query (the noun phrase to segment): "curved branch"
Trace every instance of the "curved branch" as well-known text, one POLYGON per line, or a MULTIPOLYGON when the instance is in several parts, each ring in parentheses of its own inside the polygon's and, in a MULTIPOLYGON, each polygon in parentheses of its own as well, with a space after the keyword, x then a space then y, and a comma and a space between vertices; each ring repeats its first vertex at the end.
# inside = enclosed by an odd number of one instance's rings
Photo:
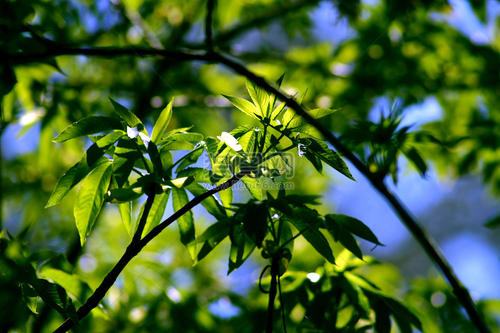
MULTIPOLYGON (((82 306, 78 309, 77 314, 78 320, 84 318, 91 310, 95 308, 104 297, 116 280, 119 275, 130 261, 153 239, 167 227, 187 212, 210 196, 222 190, 229 188, 241 179, 245 173, 241 173, 234 176, 225 182, 194 198, 184 206, 154 228, 141 239, 136 239, 137 230, 133 239, 119 260, 105 277, 101 283, 94 292, 82 306)), ((68 317, 53 333, 59 333, 66 332, 74 326, 76 323, 68 317)), ((147 216, 145 208, 143 216, 147 216)))
MULTIPOLYGON (((409 212, 397 196, 389 190, 384 181, 371 172, 368 168, 357 156, 341 143, 339 139, 308 113, 292 98, 270 84, 263 78, 257 75, 238 62, 224 55, 214 52, 175 51, 162 49, 135 47, 104 47, 102 48, 70 48, 52 49, 39 53, 20 53, 6 56, 11 64, 20 64, 39 61, 44 58, 66 55, 81 55, 107 57, 130 56, 158 56, 179 61, 202 61, 221 64, 231 69, 235 72, 246 78, 268 92, 274 94, 307 122, 318 130, 330 144, 356 167, 369 181, 372 185, 386 200, 397 214, 402 222, 422 247, 428 256, 444 275, 452 288, 455 295, 466 311, 470 319, 481 333, 490 333, 489 329, 477 310, 468 290, 464 287, 445 258, 432 239, 409 212)), ((154 229, 144 238, 149 236, 154 229)))
POLYGON ((401 201, 396 194, 392 193, 381 179, 375 174, 371 172, 368 168, 356 155, 340 142, 338 138, 321 124, 318 120, 314 118, 292 98, 270 84, 263 78, 250 71, 243 65, 227 57, 220 54, 215 54, 215 60, 223 64, 232 69, 237 73, 245 77, 266 91, 275 95, 284 102, 308 123, 318 130, 332 146, 349 160, 368 180, 377 191, 386 199, 405 226, 422 247, 432 261, 441 271, 448 281, 452 288, 454 294, 460 302, 468 314, 470 319, 481 333, 486 333, 491 332, 477 310, 470 294, 457 277, 452 268, 431 237, 418 223, 401 201))

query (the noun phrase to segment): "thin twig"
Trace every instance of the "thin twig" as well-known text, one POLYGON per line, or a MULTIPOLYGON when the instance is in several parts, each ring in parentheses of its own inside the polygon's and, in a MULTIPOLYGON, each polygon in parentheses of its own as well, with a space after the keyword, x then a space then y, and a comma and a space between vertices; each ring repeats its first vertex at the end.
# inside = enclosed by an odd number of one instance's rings
MULTIPOLYGON (((234 176, 225 182, 194 198, 184 206, 154 228, 141 239, 137 241, 135 236, 122 256, 105 277, 101 283, 94 292, 82 306, 78 309, 77 314, 78 320, 84 318, 91 310, 95 308, 104 297, 108 291, 112 286, 121 272, 132 259, 153 239, 167 227, 187 212, 207 198, 220 191, 230 187, 241 179, 245 175, 241 173, 234 176)), ((68 317, 53 333, 57 333, 66 332, 73 327, 76 323, 68 317)))

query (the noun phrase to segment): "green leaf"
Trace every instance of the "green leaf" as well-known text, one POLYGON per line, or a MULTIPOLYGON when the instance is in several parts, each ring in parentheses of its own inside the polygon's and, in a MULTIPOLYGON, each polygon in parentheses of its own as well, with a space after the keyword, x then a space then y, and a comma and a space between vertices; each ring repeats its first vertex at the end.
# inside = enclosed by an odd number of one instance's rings
POLYGON ((173 102, 173 98, 164 109, 163 109, 154 126, 152 132, 151 140, 156 143, 158 143, 161 139, 167 132, 168 131, 166 131, 172 117, 172 108, 173 102))
POLYGON ((83 178, 97 166, 108 161, 108 159, 101 156, 105 153, 101 150, 90 149, 94 146, 92 146, 84 155, 81 160, 70 168, 66 172, 58 181, 45 207, 51 207, 59 203, 75 185, 79 183, 83 178))
POLYGON ((87 135, 98 133, 115 129, 120 129, 123 127, 117 119, 111 117, 101 116, 89 116, 91 117, 84 118, 70 125, 63 130, 58 136, 53 139, 54 142, 63 142, 75 138, 87 135))
POLYGON ((109 133, 103 137, 98 139, 95 144, 100 148, 106 148, 113 144, 126 134, 127 133, 121 130, 114 130, 110 133, 109 133))
POLYGON ((245 205, 240 207, 239 211, 236 213, 234 217, 243 223, 244 232, 249 236, 256 245, 260 248, 265 237, 267 233, 267 228, 268 206, 259 202, 251 201, 245 205))
POLYGON ((362 311, 364 316, 367 316, 370 310, 370 305, 367 297, 361 288, 357 285, 345 278, 339 279, 342 283, 342 289, 350 300, 350 303, 355 306, 362 311))
POLYGON ((133 236, 135 228, 132 224, 131 212, 132 208, 132 202, 128 201, 130 202, 126 202, 119 204, 118 203, 118 207, 122 222, 129 236, 133 236))
POLYGON ((180 177, 190 177, 188 176, 194 177, 194 180, 199 183, 212 183, 216 175, 213 174, 211 170, 203 168, 195 167, 189 167, 177 172, 177 176, 180 177))
POLYGON ((389 307, 394 316, 399 327, 402 332, 406 332, 410 333, 412 332, 410 324, 422 331, 422 326, 420 321, 409 309, 399 302, 392 298, 388 297, 383 298, 385 304, 389 307))
POLYGON ((126 181, 127 181, 136 161, 141 158, 142 154, 138 151, 136 143, 127 137, 122 137, 124 138, 119 139, 113 154, 113 175, 119 187, 122 187, 126 181))
MULTIPOLYGON (((190 254, 193 259, 196 258, 196 247, 194 243, 192 243, 195 239, 195 227, 193 219, 193 214, 191 210, 189 210, 178 219, 178 226, 180 234, 180 239, 183 244, 186 245, 190 254)), ((178 211, 189 202, 187 194, 184 189, 179 189, 174 187, 172 189, 173 207, 174 211, 178 211)))
POLYGON ((335 263, 335 259, 329 243, 328 241, 318 228, 321 224, 318 219, 317 214, 311 214, 312 210, 306 209, 294 209, 292 215, 288 216, 288 220, 293 224, 307 241, 312 245, 315 250, 331 263, 335 263))
POLYGON ((255 114, 259 112, 258 111, 254 105, 252 103, 245 99, 239 97, 223 95, 226 98, 237 108, 244 113, 251 117, 258 119, 257 115, 255 114))
POLYGON ((335 109, 321 108, 317 108, 309 111, 308 112, 313 118, 318 119, 327 116, 340 110, 341 109, 335 109))
POLYGON ((219 221, 209 226, 196 240, 196 244, 202 244, 200 249, 196 257, 197 262, 201 260, 209 254, 223 239, 229 235, 230 230, 230 226, 227 222, 219 221))
POLYGON ((247 90, 252 100, 254 105, 257 106, 257 113, 264 117, 268 117, 270 112, 269 107, 269 96, 266 91, 257 86, 251 81, 247 79, 246 84, 247 90))
POLYGON ((158 145, 172 150, 179 149, 192 149, 195 144, 203 140, 204 136, 200 133, 188 132, 180 132, 170 131, 161 139, 158 145))
POLYGON ((316 170, 320 173, 322 172, 323 168, 321 159, 315 154, 309 151, 306 151, 305 155, 304 155, 309 162, 313 165, 316 170))
POLYGON ((354 237, 348 231, 334 223, 327 229, 332 235, 335 240, 339 242, 348 250, 360 259, 364 259, 360 248, 354 237))
POLYGON ((109 98, 113 106, 115 111, 120 118, 124 120, 127 125, 128 126, 132 128, 138 128, 138 130, 143 131, 144 131, 144 126, 140 119, 137 116, 122 105, 117 102, 111 98, 109 98))
POLYGON ((191 183, 194 179, 194 177, 190 176, 186 177, 182 177, 170 180, 166 180, 168 184, 173 186, 173 187, 181 189, 181 188, 185 187, 191 183))
POLYGON ((500 225, 500 215, 498 215, 488 220, 485 224, 485 226, 492 229, 494 228, 498 228, 500 225))
POLYGON ((107 192, 111 177, 112 172, 111 163, 102 163, 89 173, 82 182, 81 188, 75 203, 74 210, 74 215, 82 246, 90 233, 103 205, 106 192, 107 192))
POLYGON ((417 149, 413 147, 411 148, 403 151, 406 156, 414 165, 423 177, 426 173, 428 169, 427 165, 425 161, 421 156, 417 149))
POLYGON ((202 147, 193 150, 181 158, 181 162, 178 165, 176 171, 178 172, 182 170, 188 166, 193 164, 196 163, 203 152, 204 151, 202 147))
POLYGON ((71 300, 68 296, 66 292, 62 287, 58 285, 42 279, 38 279, 34 287, 39 295, 43 300, 47 304, 58 312, 65 317, 68 317, 76 320, 77 318, 76 310, 71 300))
MULTIPOLYGON (((218 219, 226 217, 226 213, 225 209, 221 206, 214 196, 210 196, 201 202, 202 206, 213 216, 218 219)), ((206 189, 202 186, 196 183, 191 183, 186 187, 188 191, 192 193, 194 196, 198 196, 206 192, 206 189)))
POLYGON ((129 187, 127 188, 114 188, 109 190, 108 202, 109 201, 110 201, 114 203, 120 203, 129 202, 139 198, 143 193, 141 188, 137 188, 129 187))
POLYGON ((289 108, 290 109, 286 109, 286 110, 283 114, 281 122, 285 127, 286 128, 294 128, 302 124, 302 120, 301 117, 296 114, 295 111, 289 108))
POLYGON ((264 183, 264 179, 261 177, 257 178, 253 178, 245 176, 241 180, 253 198, 257 199, 258 200, 263 200, 267 197, 266 196, 264 189, 265 187, 264 183))
POLYGON ((328 222, 332 222, 347 230, 355 235, 364 239, 374 244, 384 246, 378 239, 375 235, 370 229, 369 227, 359 220, 350 216, 345 215, 341 214, 330 214, 325 216, 325 220, 328 222))
POLYGON ((306 150, 306 156, 310 152, 320 158, 324 162, 345 176, 353 180, 355 180, 351 174, 346 164, 340 156, 339 154, 329 148, 327 144, 311 137, 308 137, 303 139, 299 139, 298 142, 304 145, 306 150))
POLYGON ((91 292, 89 286, 82 282, 78 276, 74 274, 70 274, 64 271, 57 269, 49 267, 43 267, 39 274, 41 278, 50 280, 56 283, 62 287, 75 299, 81 300, 83 294, 84 296, 84 292, 91 292))
POLYGON ((148 144, 147 150, 148 154, 153 165, 153 172, 157 175, 163 178, 165 174, 165 172, 161 159, 160 154, 156 145, 153 141, 148 144))
POLYGON ((242 265, 248 258, 256 247, 255 242, 245 233, 241 224, 236 224, 231 231, 230 235, 231 241, 230 253, 229 257, 228 270, 228 275, 234 270, 242 265))
MULTIPOLYGON (((155 197, 146 221, 146 223, 143 231, 142 236, 146 235, 149 231, 160 223, 166 208, 166 207, 170 193, 170 190, 167 189, 166 191, 160 194, 155 195, 155 197)), ((138 215, 142 217, 142 214, 138 215)))

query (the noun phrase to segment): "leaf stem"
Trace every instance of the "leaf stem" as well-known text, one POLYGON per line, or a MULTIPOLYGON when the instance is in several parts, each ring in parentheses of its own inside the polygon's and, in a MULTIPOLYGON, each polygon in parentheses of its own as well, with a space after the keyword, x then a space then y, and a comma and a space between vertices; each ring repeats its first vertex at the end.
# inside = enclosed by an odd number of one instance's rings
POLYGON ((279 273, 279 255, 274 254, 272 258, 271 269, 271 282, 269 294, 267 311, 266 328, 266 333, 272 333, 273 331, 274 304, 277 292, 277 277, 279 273))

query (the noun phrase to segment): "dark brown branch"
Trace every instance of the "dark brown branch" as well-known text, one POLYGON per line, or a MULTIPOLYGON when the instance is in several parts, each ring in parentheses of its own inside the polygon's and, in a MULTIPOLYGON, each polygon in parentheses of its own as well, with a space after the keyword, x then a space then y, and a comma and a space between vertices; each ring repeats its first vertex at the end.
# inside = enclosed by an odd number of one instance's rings
POLYGON ((59 48, 50 48, 41 52, 35 52, 31 53, 22 52, 11 54, 0 54, 1 59, 6 57, 12 65, 19 65, 32 63, 51 58, 61 56, 78 55, 111 58, 126 56, 144 57, 155 56, 178 61, 208 61, 211 59, 203 52, 198 52, 187 50, 171 50, 146 47, 63 47, 59 48))
POLYGON ((426 232, 411 215, 408 210, 396 195, 390 191, 383 181, 376 174, 372 173, 364 163, 345 146, 344 146, 336 136, 327 129, 316 119, 309 114, 292 98, 291 98, 278 89, 269 84, 266 80, 250 71, 243 65, 227 57, 220 54, 215 54, 215 60, 229 67, 239 74, 245 77, 270 93, 274 94, 291 108, 308 123, 318 130, 333 147, 347 158, 369 181, 372 185, 389 203, 405 226, 422 247, 427 254, 434 263, 441 271, 448 281, 452 288, 454 294, 465 309, 477 329, 482 333, 489 333, 490 331, 477 310, 471 297, 468 291, 462 284, 432 238, 426 232))
MULTIPOLYGON (((220 191, 230 187, 240 180, 245 175, 241 173, 234 176, 225 182, 194 198, 184 206, 154 228, 142 239, 136 241, 135 233, 133 239, 118 262, 114 266, 94 292, 85 303, 78 309, 77 314, 78 320, 84 318, 91 310, 95 308, 104 297, 116 280, 119 275, 130 261, 153 239, 167 227, 187 212, 207 198, 220 191)), ((76 323, 68 318, 53 332, 55 333, 66 332, 73 327, 76 323)), ((147 214, 142 215, 147 217, 147 214)))
POLYGON ((271 266, 271 282, 268 299, 267 315, 266 324, 266 333, 273 333, 274 315, 274 310, 275 306, 274 305, 277 292, 277 282, 279 271, 279 255, 274 255, 272 259, 271 266))
POLYGON ((215 4, 215 0, 207 0, 207 11, 205 19, 205 39, 206 47, 208 51, 212 51, 213 49, 213 19, 215 4))
MULTIPOLYGON (((21 54, 7 56, 12 64, 19 64, 39 61, 44 58, 66 55, 81 55, 106 57, 129 56, 159 56, 180 61, 197 61, 216 62, 222 64, 251 81, 268 92, 274 94, 307 122, 318 130, 330 144, 356 167, 369 181, 372 185, 388 202, 406 227, 422 247, 429 257, 441 271, 451 286, 454 294, 467 312, 471 320, 481 333, 491 332, 478 312, 468 291, 462 284, 445 258, 432 239, 411 215, 396 195, 389 190, 382 179, 372 173, 362 161, 340 142, 338 138, 304 110, 295 100, 270 84, 263 78, 248 70, 245 66, 234 60, 221 54, 212 52, 208 53, 198 53, 190 51, 176 51, 148 48, 130 48, 108 47, 106 48, 72 48, 54 49, 39 53, 21 54)), ((145 238, 149 236, 156 229, 153 229, 145 238)))
MULTIPOLYGON (((221 32, 215 35, 213 39, 214 43, 218 45, 223 45, 237 38, 252 29, 264 26, 280 18, 284 18, 285 16, 307 7, 314 7, 320 0, 301 0, 289 4, 273 6, 269 11, 264 14, 260 15, 239 23, 231 27, 227 30, 221 32)), ((195 44, 197 45, 189 45, 189 47, 198 49, 203 48, 203 45, 195 44)))
POLYGON ((154 202, 155 197, 155 193, 148 193, 146 202, 140 219, 136 230, 133 236, 132 242, 130 243, 138 243, 140 240, 146 224, 149 213, 154 202))

